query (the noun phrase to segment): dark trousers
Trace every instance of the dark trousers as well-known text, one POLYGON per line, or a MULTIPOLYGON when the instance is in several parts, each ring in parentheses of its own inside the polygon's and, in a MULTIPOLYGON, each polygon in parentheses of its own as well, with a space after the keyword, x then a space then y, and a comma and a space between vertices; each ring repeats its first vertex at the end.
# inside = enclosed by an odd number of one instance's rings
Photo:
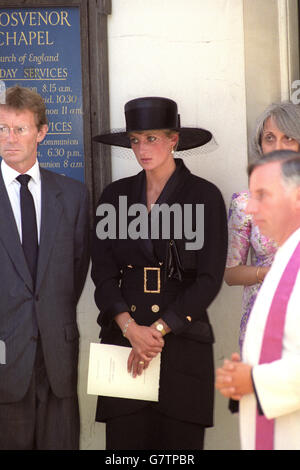
POLYGON ((157 412, 152 407, 148 407, 132 414, 111 419, 106 422, 106 449, 111 450, 203 450, 205 428, 199 424, 184 422, 174 419, 157 412))
POLYGON ((0 450, 77 450, 79 447, 79 409, 77 396, 66 398, 59 398, 54 395, 49 384, 46 373, 40 342, 38 342, 36 359, 32 377, 28 391, 22 400, 16 403, 0 404, 0 450))

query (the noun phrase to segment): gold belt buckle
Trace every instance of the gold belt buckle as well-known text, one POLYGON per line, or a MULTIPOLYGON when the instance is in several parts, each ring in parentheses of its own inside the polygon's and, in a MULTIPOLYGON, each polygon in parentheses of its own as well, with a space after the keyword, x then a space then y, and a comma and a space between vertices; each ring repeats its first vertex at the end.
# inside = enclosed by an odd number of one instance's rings
POLYGON ((158 267, 144 267, 144 293, 160 293, 161 283, 160 272, 160 268, 158 267), (147 275, 148 271, 156 271, 157 273, 157 290, 148 290, 147 287, 147 275))

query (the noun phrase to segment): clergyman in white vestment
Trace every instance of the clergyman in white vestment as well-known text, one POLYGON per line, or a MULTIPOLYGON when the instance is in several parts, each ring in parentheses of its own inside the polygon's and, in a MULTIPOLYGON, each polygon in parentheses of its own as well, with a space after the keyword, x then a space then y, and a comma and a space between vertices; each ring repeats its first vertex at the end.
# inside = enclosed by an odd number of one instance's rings
POLYGON ((251 197, 246 211, 251 214, 262 233, 275 240, 279 246, 273 264, 264 281, 250 315, 241 360, 237 353, 232 354, 231 360, 225 360, 222 368, 217 369, 216 380, 216 387, 224 396, 239 400, 241 448, 245 450, 256 449, 256 419, 257 409, 269 420, 274 419, 273 449, 300 449, 300 273, 300 255, 296 259, 296 267, 295 282, 291 288, 288 299, 282 337, 281 358, 268 363, 260 363, 260 356, 267 320, 274 295, 283 273, 300 241, 300 153, 281 151, 277 151, 267 155, 249 168, 251 197))

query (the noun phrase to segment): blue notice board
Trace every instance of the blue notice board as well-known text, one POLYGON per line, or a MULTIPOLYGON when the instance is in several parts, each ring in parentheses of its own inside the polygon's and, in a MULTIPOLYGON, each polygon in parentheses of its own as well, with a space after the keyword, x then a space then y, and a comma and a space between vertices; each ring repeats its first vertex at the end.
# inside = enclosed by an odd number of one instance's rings
POLYGON ((46 104, 49 124, 49 131, 43 142, 39 145, 38 154, 40 166, 84 182, 84 146, 83 123, 82 82, 80 25, 80 7, 62 7, 46 8, 0 8, 0 80, 4 81, 6 87, 18 85, 30 88, 42 95, 46 104))

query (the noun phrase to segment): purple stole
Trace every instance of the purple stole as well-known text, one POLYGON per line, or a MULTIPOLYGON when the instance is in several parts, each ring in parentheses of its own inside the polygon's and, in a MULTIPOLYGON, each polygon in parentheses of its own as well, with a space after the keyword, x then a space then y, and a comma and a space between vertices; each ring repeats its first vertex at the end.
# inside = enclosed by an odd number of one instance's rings
MULTIPOLYGON (((284 330, 286 314, 288 302, 296 280, 300 265, 300 242, 299 242, 284 271, 275 292, 270 309, 265 327, 263 340, 260 355, 259 364, 268 363, 275 361, 281 358, 282 354, 282 347, 284 330)), ((256 415, 256 439, 255 446, 256 450, 272 450, 274 445, 274 419, 267 419, 264 415, 259 415, 257 410, 256 415)))

